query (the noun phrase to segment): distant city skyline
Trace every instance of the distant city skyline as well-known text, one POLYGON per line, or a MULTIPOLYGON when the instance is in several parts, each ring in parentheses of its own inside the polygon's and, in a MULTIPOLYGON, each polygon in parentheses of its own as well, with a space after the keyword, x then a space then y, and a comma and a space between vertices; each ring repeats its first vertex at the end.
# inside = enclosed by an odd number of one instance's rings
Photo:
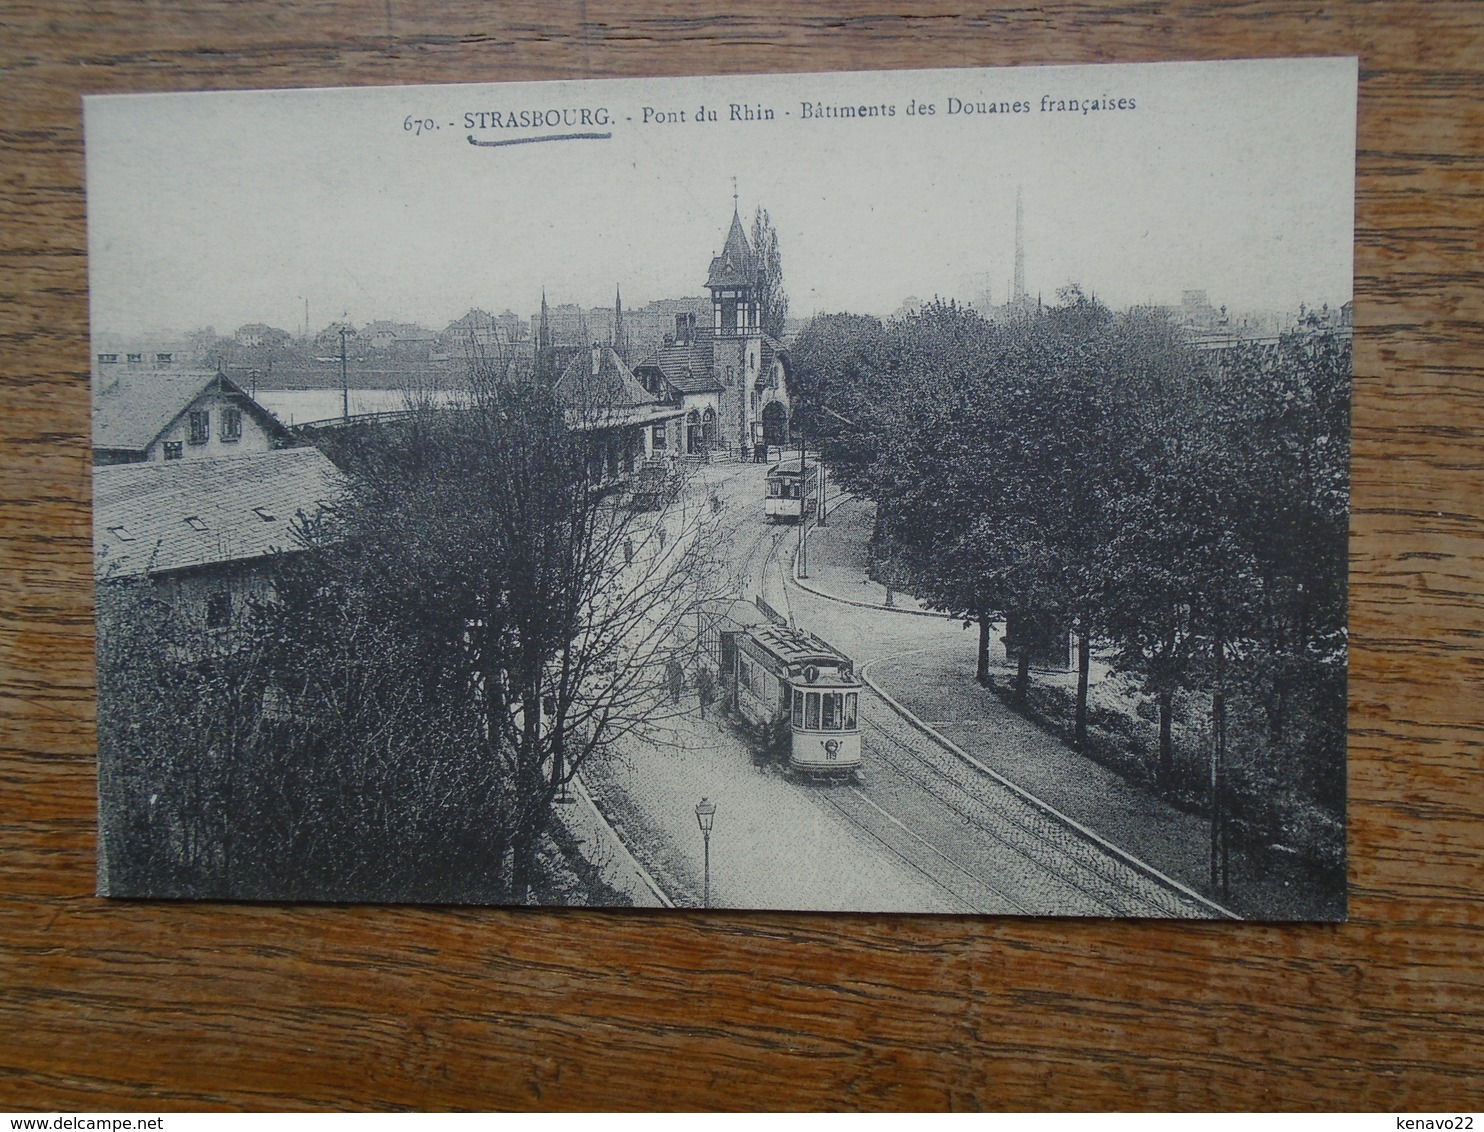
MULTIPOLYGON (((361 318, 353 311, 323 319, 313 318, 306 337, 312 338, 334 324, 347 322, 360 329, 382 321, 411 326, 438 334, 475 309, 496 317, 508 312, 515 315, 524 329, 539 315, 539 307, 526 312, 504 303, 476 305, 430 322, 393 317, 361 318)), ((121 341, 128 339, 145 344, 159 340, 179 340, 190 334, 208 331, 229 339, 241 328, 258 324, 286 332, 297 339, 305 335, 303 320, 287 326, 255 317, 231 326, 157 326, 135 331, 119 331, 97 326, 93 334, 121 341)), ((906 309, 939 299, 983 309, 965 286, 956 291, 927 297, 913 295, 903 296, 888 312, 852 312, 888 320, 906 309)), ((1237 309, 1219 301, 1219 296, 1209 295, 1212 308, 1225 311, 1235 323, 1253 319, 1280 319, 1297 316, 1300 308, 1237 309)), ((1181 308, 1180 296, 1152 297, 1112 309, 1123 310, 1135 307, 1181 308)), ((635 304, 623 303, 626 317, 655 304, 690 299, 697 296, 673 295, 635 304)), ((612 303, 579 304, 547 297, 550 308, 580 306, 584 313, 613 310, 612 303)), ((788 320, 803 323, 818 314, 842 313, 833 311, 795 312, 791 306, 788 320)), ((1032 288, 1029 298, 1051 305, 1059 301, 1056 294, 1038 293, 1032 288)), ((1301 306, 1316 311, 1327 304, 1304 301, 1301 306)), ((1004 306, 1004 299, 996 293, 992 306, 1004 306)), ((1327 307, 1337 311, 1342 304, 1330 302, 1327 307)), ((1103 302, 1103 296, 1090 292, 1091 296, 1103 302)), ((1182 290, 1206 290, 1202 288, 1186 288, 1182 290)))
POLYGON ((308 299, 311 332, 339 318, 416 322, 435 330, 472 308, 533 314, 544 286, 549 301, 605 308, 620 286, 626 307, 699 293, 732 215, 735 174, 744 223, 765 207, 779 235, 791 315, 845 311, 889 317, 907 296, 973 298, 962 281, 983 276, 1000 303, 1014 274, 1015 193, 1024 194, 1025 291, 1052 301, 1059 287, 1075 282, 1116 308, 1151 302, 1175 306, 1183 290, 1202 289, 1230 309, 1281 311, 1351 299, 1353 268, 1353 59, 713 78, 102 97, 86 100, 93 327, 123 335, 264 323, 298 333, 308 299), (607 106, 612 138, 492 149, 469 145, 462 115, 476 106, 607 106), (1137 96, 1138 110, 1066 115, 1027 112, 990 120, 946 115, 947 98, 993 100, 1072 89, 1137 96), (645 126, 644 106, 774 105, 776 121, 645 126), (842 121, 800 117, 802 102, 895 104, 896 116, 842 121), (907 117, 910 101, 935 102, 934 118, 907 117), (409 109, 438 128, 416 137, 409 109))

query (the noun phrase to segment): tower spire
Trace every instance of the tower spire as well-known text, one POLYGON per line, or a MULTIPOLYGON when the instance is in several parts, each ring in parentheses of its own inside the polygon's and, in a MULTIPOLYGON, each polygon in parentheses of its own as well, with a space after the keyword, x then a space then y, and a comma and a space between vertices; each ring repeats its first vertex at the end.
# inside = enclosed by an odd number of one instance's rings
POLYGON ((1023 220, 1023 204, 1021 187, 1017 186, 1015 220, 1015 250, 1012 301, 1019 302, 1025 299, 1025 262, 1023 220))
POLYGON ((551 376, 548 371, 551 359, 551 335, 549 315, 546 293, 543 286, 541 300, 540 315, 535 345, 535 357, 532 361, 536 378, 545 378, 551 376))
POLYGON ((733 175, 732 179, 733 183, 734 213, 739 215, 739 199, 737 178, 733 175))
POLYGON ((621 299, 621 289, 616 285, 614 316, 614 325, 612 337, 612 344, 613 348, 620 358, 627 362, 628 358, 628 344, 621 299))

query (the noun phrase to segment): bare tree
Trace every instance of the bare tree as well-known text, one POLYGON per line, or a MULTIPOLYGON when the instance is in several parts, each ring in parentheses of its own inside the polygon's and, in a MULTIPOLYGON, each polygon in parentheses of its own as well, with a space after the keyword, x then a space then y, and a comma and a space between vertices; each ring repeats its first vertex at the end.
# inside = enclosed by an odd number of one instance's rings
MULTIPOLYGON (((478 372, 468 395, 456 406, 421 405, 407 420, 379 428, 341 455, 349 477, 348 496, 336 522, 310 537, 344 601, 366 604, 372 622, 401 638, 395 650, 414 661, 422 703, 442 703, 465 730, 460 749, 477 751, 480 766, 494 771, 490 794, 481 808, 441 816, 443 823, 487 829, 501 897, 526 899, 553 803, 582 767, 631 737, 654 738, 671 712, 664 681, 667 662, 691 647, 680 631, 687 613, 725 588, 725 572, 714 568, 720 532, 716 514, 682 491, 653 513, 634 510, 614 469, 633 463, 641 405, 623 403, 624 388, 603 377, 577 387, 518 385, 478 372)), ((376 696, 359 727, 375 730, 386 697, 376 696)))

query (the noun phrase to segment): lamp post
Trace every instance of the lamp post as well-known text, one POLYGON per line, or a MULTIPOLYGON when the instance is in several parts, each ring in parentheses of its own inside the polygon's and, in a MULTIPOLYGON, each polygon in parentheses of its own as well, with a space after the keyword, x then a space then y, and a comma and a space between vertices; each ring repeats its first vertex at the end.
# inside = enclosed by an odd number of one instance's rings
POLYGON ((710 908, 710 886, 709 843, 716 807, 714 803, 704 797, 696 806, 695 812, 704 840, 704 881, 703 908, 710 908))

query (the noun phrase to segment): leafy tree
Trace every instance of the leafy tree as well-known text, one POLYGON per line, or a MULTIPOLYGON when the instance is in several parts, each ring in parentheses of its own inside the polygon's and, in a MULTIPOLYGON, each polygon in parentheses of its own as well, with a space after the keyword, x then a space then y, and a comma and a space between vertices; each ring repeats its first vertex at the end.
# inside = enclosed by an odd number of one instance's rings
POLYGON ((784 287, 779 239, 766 210, 757 208, 752 226, 751 241, 758 262, 759 274, 760 323, 764 332, 776 338, 782 338, 789 303, 784 287))
POLYGON ((97 586, 100 879, 106 891, 116 895, 214 897, 238 895, 229 883, 232 870, 247 853, 240 852, 233 815, 251 787, 256 749, 260 746, 259 705, 266 677, 263 654, 243 592, 232 594, 240 614, 222 628, 208 631, 201 607, 190 599, 191 586, 172 579, 103 577, 97 586))

